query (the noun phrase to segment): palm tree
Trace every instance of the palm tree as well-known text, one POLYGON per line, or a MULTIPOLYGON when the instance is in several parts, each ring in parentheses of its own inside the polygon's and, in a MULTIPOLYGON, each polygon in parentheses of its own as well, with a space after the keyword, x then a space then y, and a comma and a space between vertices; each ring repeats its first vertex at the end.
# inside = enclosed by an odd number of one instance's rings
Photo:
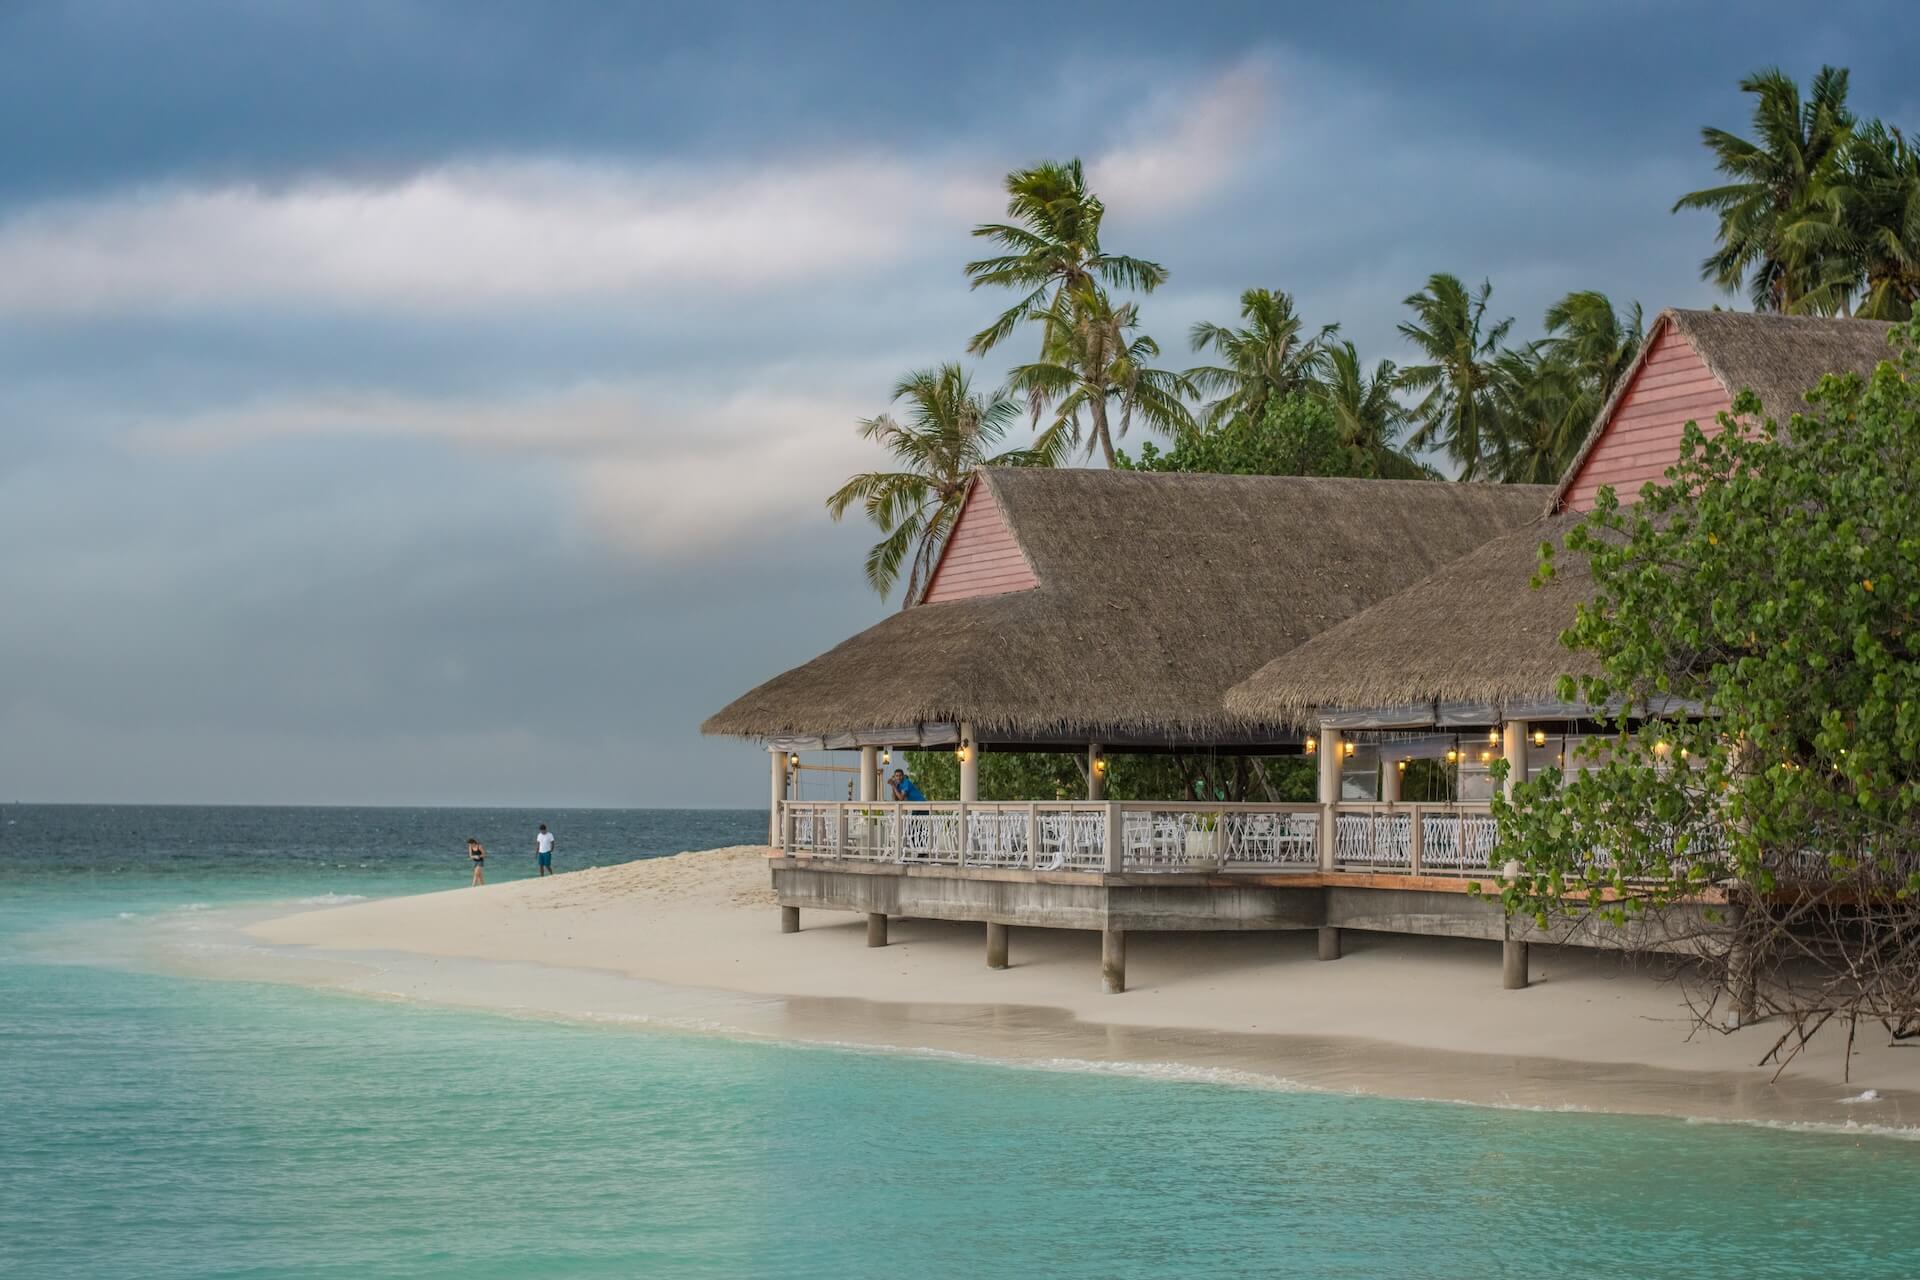
POLYGON ((868 583, 884 597, 891 591, 904 565, 909 566, 903 606, 917 600, 957 516, 971 475, 981 466, 1052 465, 1058 452, 1058 435, 1043 435, 1032 447, 989 455, 989 451, 1020 417, 1019 403, 1001 394, 988 399, 973 393, 969 377, 956 362, 908 374, 895 386, 892 401, 909 403, 905 423, 885 413, 858 423, 861 437, 881 443, 902 466, 899 471, 856 474, 827 499, 828 511, 837 522, 856 502, 886 535, 868 553, 864 567, 868 583))
POLYGON ((1410 415, 1394 394, 1401 376, 1391 360, 1378 361, 1370 378, 1363 369, 1355 344, 1346 341, 1326 349, 1326 368, 1311 392, 1326 402, 1333 411, 1343 445, 1352 459, 1352 474, 1387 479, 1433 478, 1433 471, 1401 451, 1400 438, 1410 421, 1410 415))
POLYGON ((1592 396, 1595 412, 1630 368, 1645 336, 1642 306, 1634 302, 1625 313, 1618 312, 1605 293, 1587 289, 1570 293, 1549 308, 1544 319, 1548 336, 1539 344, 1546 355, 1577 371, 1592 396))
POLYGON ((1504 351, 1495 359, 1492 398, 1496 413, 1494 430, 1489 434, 1488 478, 1503 483, 1548 484, 1559 480, 1582 441, 1596 408, 1590 405, 1595 385, 1577 366, 1552 354, 1546 341, 1518 350, 1504 351))
POLYGON ((1910 318, 1920 297, 1920 153, 1899 130, 1876 120, 1860 127, 1849 144, 1840 171, 1831 184, 1820 217, 1809 218, 1795 229, 1807 242, 1844 259, 1850 269, 1846 285, 1860 291, 1859 316, 1893 321, 1910 318))
POLYGON ((1205 410, 1201 421, 1210 428, 1236 416, 1256 422, 1270 400, 1307 388, 1327 367, 1327 344, 1338 329, 1337 323, 1324 326, 1311 337, 1303 337, 1304 325, 1285 291, 1254 288, 1242 292, 1240 313, 1247 327, 1235 329, 1203 321, 1194 325, 1189 336, 1196 353, 1211 348, 1222 358, 1223 366, 1200 366, 1187 371, 1186 376, 1201 393, 1218 396, 1205 410))
POLYGON ((1066 300, 1050 327, 1050 337, 1039 361, 1015 367, 1008 375, 1008 390, 1026 394, 1035 426, 1051 410, 1054 419, 1042 437, 1057 436, 1069 450, 1085 440, 1089 456, 1097 447, 1110 468, 1116 465, 1114 438, 1125 435, 1135 417, 1170 435, 1191 429, 1194 424, 1182 398, 1194 396, 1194 388, 1182 374, 1152 367, 1161 352, 1153 338, 1138 333, 1138 312, 1135 303, 1114 304, 1102 289, 1088 283, 1066 300))
POLYGON ((1024 290, 1026 295, 970 340, 967 351, 978 354, 991 350, 1024 320, 1042 319, 1046 326, 1042 346, 1064 320, 1067 301, 1077 292, 1098 282, 1114 287, 1149 292, 1167 279, 1167 269, 1147 260, 1104 253, 1099 238, 1105 205, 1087 188, 1080 159, 1064 165, 1051 162, 1011 173, 1005 179, 1010 223, 977 225, 971 234, 998 244, 1008 252, 966 264, 965 272, 973 289, 986 285, 1024 290))
POLYGON ((1484 282, 1480 291, 1471 294, 1457 277, 1442 272, 1431 276, 1424 291, 1404 299, 1417 318, 1397 328, 1430 362, 1402 370, 1401 386, 1427 393, 1412 412, 1421 425, 1407 443, 1414 449, 1440 447, 1460 467, 1459 479, 1476 479, 1485 458, 1496 413, 1492 398, 1495 357, 1513 322, 1509 317, 1487 328, 1486 315, 1491 293, 1490 283, 1484 282))
POLYGON ((1753 123, 1757 142, 1712 127, 1703 129, 1702 137, 1729 183, 1689 193, 1676 202, 1672 210, 1705 209, 1719 213, 1718 249, 1702 263, 1702 276, 1732 293, 1745 283, 1756 311, 1794 311, 1803 294, 1818 290, 1832 296, 1834 267, 1803 234, 1796 236, 1791 229, 1817 207, 1835 174, 1854 124, 1846 106, 1848 72, 1828 66, 1820 69, 1804 102, 1794 80, 1776 68, 1743 79, 1740 89, 1755 96, 1753 123))

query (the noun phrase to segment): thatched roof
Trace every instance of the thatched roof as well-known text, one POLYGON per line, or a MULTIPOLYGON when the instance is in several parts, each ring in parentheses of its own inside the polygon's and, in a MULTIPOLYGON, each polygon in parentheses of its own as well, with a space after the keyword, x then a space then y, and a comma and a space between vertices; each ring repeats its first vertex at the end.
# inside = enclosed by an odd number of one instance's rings
POLYGON ((1040 582, 1031 590, 910 607, 736 700, 702 725, 707 733, 759 738, 808 737, 926 723, 969 721, 987 741, 1192 741, 1256 729, 1276 722, 1226 710, 1224 693, 1265 662, 1534 516, 1548 498, 1546 488, 1441 482, 1166 474, 1085 470, 1010 469, 980 472, 1040 582))
POLYGON ((1375 708, 1450 702, 1489 704, 1552 699, 1560 675, 1592 671, 1590 659, 1565 649, 1558 637, 1573 622, 1576 605, 1590 598, 1591 584, 1585 555, 1556 555, 1554 576, 1536 590, 1529 587, 1543 541, 1557 544, 1579 516, 1568 514, 1529 524, 1492 540, 1411 587, 1333 627, 1270 662, 1227 694, 1228 710, 1243 716, 1310 724, 1319 708, 1375 708))
POLYGON ((1889 335, 1895 326, 1888 322, 1743 312, 1670 309, 1661 312, 1650 326, 1635 363, 1620 380, 1554 493, 1556 507, 1573 483, 1662 332, 1669 325, 1685 337, 1731 397, 1751 389, 1761 400, 1763 415, 1783 424, 1805 407, 1805 395, 1828 373, 1856 372, 1868 376, 1880 361, 1890 358, 1889 335))

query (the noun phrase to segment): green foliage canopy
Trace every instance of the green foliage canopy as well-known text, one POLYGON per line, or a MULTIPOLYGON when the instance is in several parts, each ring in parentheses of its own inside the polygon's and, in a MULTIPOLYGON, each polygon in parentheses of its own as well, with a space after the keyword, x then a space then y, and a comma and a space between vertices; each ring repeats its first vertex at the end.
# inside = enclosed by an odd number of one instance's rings
MULTIPOLYGON (((1856 975, 1886 943, 1873 903, 1911 914, 1920 886, 1920 362, 1920 325, 1897 331, 1894 356, 1869 379, 1830 375, 1810 397, 1811 411, 1755 431, 1686 429, 1680 461, 1629 506, 1604 489, 1595 510, 1566 537, 1567 553, 1587 558, 1595 589, 1563 641, 1598 660, 1600 675, 1564 684, 1562 695, 1618 708, 1616 731, 1574 772, 1549 771, 1493 805, 1500 832, 1496 860, 1517 860, 1520 873, 1501 889, 1506 908, 1544 921, 1577 909, 1617 921, 1714 887, 1776 922, 1782 901, 1845 906, 1847 922, 1826 962, 1856 975), (1698 708, 1698 715, 1647 715, 1651 700, 1673 698, 1698 708)), ((1758 415, 1758 401, 1744 395, 1735 413, 1758 415)), ((1541 575, 1553 573, 1551 547, 1543 549, 1541 575)))

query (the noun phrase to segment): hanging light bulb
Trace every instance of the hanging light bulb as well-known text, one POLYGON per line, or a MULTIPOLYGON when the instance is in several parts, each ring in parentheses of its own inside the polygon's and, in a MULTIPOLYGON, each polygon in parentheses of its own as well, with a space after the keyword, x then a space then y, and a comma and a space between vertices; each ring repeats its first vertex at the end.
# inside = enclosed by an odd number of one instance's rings
POLYGON ((1105 777, 1108 771, 1108 760, 1103 756, 1098 756, 1094 762, 1094 769, 1096 776, 1105 777))
POLYGON ((1446 761, 1451 764, 1457 762, 1459 758, 1459 752, 1457 748, 1450 747, 1446 753, 1446 761))
POLYGON ((1535 747, 1545 747, 1547 739, 1547 734, 1545 730, 1537 728, 1532 732, 1532 742, 1535 747))
POLYGON ((1318 742, 1317 738, 1312 735, 1308 735, 1304 740, 1303 746, 1305 754, 1315 754, 1317 750, 1318 742))
POLYGON ((955 754, 957 760, 964 764, 969 760, 971 752, 971 744, 963 742, 956 747, 955 754))
POLYGON ((882 765, 891 765, 891 753, 890 748, 882 750, 881 759, 882 765))
POLYGON ((1501 738, 1499 727, 1489 728, 1488 737, 1489 744, 1498 745, 1501 738))
POLYGON ((1342 744, 1342 752, 1347 757, 1352 757, 1356 751, 1356 744, 1351 741, 1347 741, 1342 744))
POLYGON ((1492 755, 1491 750, 1486 749, 1482 749, 1479 758, 1481 763, 1487 763, 1491 761, 1492 755))
POLYGON ((800 759, 797 753, 793 753, 789 755, 789 763, 790 767, 798 767, 800 763, 800 759))
POLYGON ((1399 772, 1403 773, 1406 771, 1408 762, 1404 759, 1397 761, 1396 766, 1399 772))

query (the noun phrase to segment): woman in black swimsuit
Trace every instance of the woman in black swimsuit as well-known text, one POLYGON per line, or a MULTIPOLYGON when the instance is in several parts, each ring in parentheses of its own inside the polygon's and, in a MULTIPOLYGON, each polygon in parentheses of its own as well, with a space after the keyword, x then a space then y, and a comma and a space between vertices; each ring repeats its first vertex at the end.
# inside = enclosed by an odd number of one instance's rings
POLYGON ((473 865, 473 871, 472 886, 478 886, 484 885, 484 865, 485 851, 482 845, 476 840, 470 837, 467 843, 467 850, 473 865))

